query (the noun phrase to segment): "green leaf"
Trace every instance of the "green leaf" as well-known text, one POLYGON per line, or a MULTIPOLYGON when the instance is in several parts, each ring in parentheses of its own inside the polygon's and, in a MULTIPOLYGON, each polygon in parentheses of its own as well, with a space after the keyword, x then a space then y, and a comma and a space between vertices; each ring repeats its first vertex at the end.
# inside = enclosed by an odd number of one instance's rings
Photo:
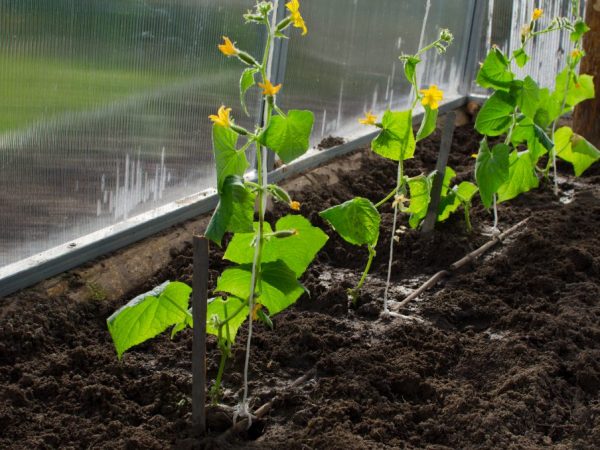
POLYGON ((441 197, 443 197, 447 195, 449 190, 450 190, 451 182, 456 176, 456 172, 451 167, 447 166, 445 171, 443 183, 442 184, 441 197))
MULTIPOLYGON (((290 237, 280 238, 274 236, 267 239, 263 247, 262 262, 283 261, 288 267, 294 271, 297 277, 301 276, 327 241, 328 237, 321 229, 312 226, 307 219, 299 215, 289 215, 280 219, 276 225, 276 231, 295 230, 296 234, 290 237)), ((238 233, 233 238, 224 254, 223 258, 238 264, 249 264, 253 262, 254 250, 252 243, 256 234, 238 233)), ((265 227, 265 233, 272 233, 271 227, 266 222, 265 227)))
POLYGON ((540 99, 539 106, 534 118, 534 122, 542 128, 546 128, 557 118, 562 114, 562 105, 563 99, 552 93, 546 88, 540 89, 540 99))
POLYGON ((225 181, 220 196, 220 200, 208 226, 205 235, 208 238, 220 246, 223 237, 226 232, 244 233, 253 231, 253 219, 254 213, 255 195, 247 189, 242 178, 238 176, 230 176, 225 181))
POLYGON ((409 179, 408 183, 410 194, 410 204, 407 211, 411 213, 409 220, 409 224, 411 228, 416 229, 424 218, 426 217, 431 198, 432 179, 435 174, 434 172, 431 176, 421 176, 409 179))
POLYGON ((538 84, 528 75, 524 80, 521 88, 519 92, 517 104, 520 110, 529 118, 534 119, 536 113, 540 102, 540 90, 538 84))
POLYGON ((221 192, 224 182, 229 176, 236 175, 242 177, 249 165, 244 151, 239 151, 236 147, 239 135, 229 128, 213 125, 212 135, 215 160, 216 162, 218 191, 221 192))
POLYGON ((416 70, 417 66, 421 61, 420 59, 414 56, 409 56, 403 59, 404 63, 404 67, 405 75, 407 79, 410 83, 414 85, 415 81, 416 70))
POLYGON ((459 185, 454 187, 454 192, 455 190, 456 195, 463 204, 469 204, 474 196, 479 190, 477 186, 473 183, 467 181, 459 183, 459 185))
POLYGON ((552 95, 553 100, 561 106, 565 98, 565 90, 566 92, 566 97, 565 110, 559 112, 558 116, 570 110, 578 104, 584 101, 595 97, 595 91, 593 77, 589 75, 582 75, 578 76, 570 73, 567 67, 557 76, 556 83, 556 88, 552 95))
POLYGON ((476 80, 479 85, 484 88, 490 88, 502 91, 509 91, 511 82, 514 78, 514 74, 510 70, 510 63, 504 54, 498 48, 492 48, 488 54, 479 72, 476 80))
POLYGON ((574 168, 576 176, 580 176, 595 162, 600 158, 600 151, 594 146, 582 137, 574 133, 570 127, 563 127, 556 131, 555 136, 556 153, 558 157, 572 164, 574 168))
POLYGON ((571 32, 570 37, 571 41, 573 42, 577 42, 582 38, 584 34, 590 31, 590 27, 582 20, 578 20, 574 25, 574 31, 571 32))
POLYGON ((192 289, 184 283, 176 282, 167 282, 154 289, 133 299, 110 316, 107 320, 108 329, 113 340, 119 359, 122 357, 123 353, 132 347, 148 340, 167 330, 169 327, 184 321, 188 313, 189 299, 192 289))
POLYGON ((245 100, 245 96, 247 92, 251 87, 255 85, 255 75, 259 70, 256 68, 248 68, 244 70, 240 79, 240 99, 241 105, 245 113, 249 116, 245 100))
POLYGON ((521 49, 518 49, 513 52, 513 56, 517 64, 520 68, 523 68, 527 63, 530 59, 529 55, 526 53, 524 49, 520 48, 521 49))
POLYGON ((409 159, 413 157, 416 146, 412 125, 412 111, 394 112, 387 110, 382 119, 382 130, 378 137, 373 140, 372 145, 373 151, 383 157, 396 161, 409 159))
POLYGON ((459 186, 454 186, 452 190, 450 190, 446 196, 441 199, 438 211, 437 221, 442 222, 448 219, 450 215, 457 211, 461 204, 469 206, 473 197, 478 191, 478 189, 476 185, 470 182, 460 182, 459 186))
POLYGON ((508 145, 498 144, 490 151, 486 140, 483 139, 476 162, 475 175, 483 204, 487 208, 491 207, 493 202, 493 197, 501 186, 505 183, 509 176, 509 158, 510 148, 508 145))
POLYGON ((482 134, 489 136, 498 136, 506 132, 509 128, 512 122, 512 118, 516 105, 515 98, 509 94, 503 91, 497 91, 485 102, 477 117, 475 125, 476 130, 482 134))
POLYGON ((418 142, 428 137, 435 131, 437 123, 438 113, 438 109, 432 110, 429 106, 425 106, 425 112, 424 117, 416 137, 416 141, 418 142))
POLYGON ((554 145, 549 137, 544 130, 528 118, 524 118, 517 123, 512 136, 512 142, 514 146, 526 142, 528 147, 530 159, 534 165, 537 165, 538 159, 552 149, 554 145))
POLYGON ((320 216, 324 219, 328 221, 331 225, 342 238, 353 245, 376 245, 379 235, 380 215, 376 208, 368 199, 357 197, 354 199, 320 212, 320 216))
POLYGON ((309 149, 309 141, 314 122, 314 114, 310 111, 290 110, 287 116, 273 116, 267 128, 260 137, 260 142, 267 147, 277 153, 283 162, 287 164, 304 154, 309 149))
POLYGON ((536 174, 534 165, 528 151, 518 153, 515 149, 510 155, 509 162, 509 175, 508 179, 498 190, 498 202, 502 202, 510 200, 521 194, 539 186, 539 181, 536 174))
POLYGON ((208 303, 207 310, 207 333, 219 337, 219 330, 217 324, 229 320, 222 328, 221 338, 225 341, 231 344, 235 343, 235 338, 239 329, 248 317, 249 313, 249 309, 240 298, 232 297, 225 299, 218 297, 208 303), (237 311, 239 313, 234 316, 237 311))
MULTIPOLYGON (((279 261, 264 263, 261 266, 261 276, 258 285, 258 292, 260 293, 257 299, 257 303, 264 305, 269 311, 270 315, 275 315, 288 307, 296 301, 302 294, 305 290, 297 280, 295 274, 283 261, 279 261)), ((216 291, 229 293, 238 298, 248 299, 250 293, 251 271, 252 266, 249 264, 232 268, 226 269, 218 279, 217 284, 216 291)))

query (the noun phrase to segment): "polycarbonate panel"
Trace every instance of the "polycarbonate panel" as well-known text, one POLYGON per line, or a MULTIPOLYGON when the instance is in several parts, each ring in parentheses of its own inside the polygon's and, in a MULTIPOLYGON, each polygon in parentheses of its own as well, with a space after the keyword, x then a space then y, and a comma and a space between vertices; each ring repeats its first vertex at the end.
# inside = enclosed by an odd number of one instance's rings
MULTIPOLYGON (((490 47, 495 44, 508 55, 520 47, 520 34, 522 26, 530 22, 534 7, 541 7, 544 11, 543 17, 538 21, 537 28, 546 28, 554 17, 570 17, 571 11, 571 0, 543 0, 539 2, 532 2, 528 0, 487 0, 490 17, 487 24, 487 37, 480 50, 480 60, 484 59, 490 47)), ((542 87, 554 88, 556 74, 564 68, 566 63, 566 54, 572 50, 573 45, 569 38, 569 32, 553 32, 537 37, 527 45, 527 52, 532 57, 525 69, 514 68, 519 77, 530 75, 539 82, 542 87)), ((474 85, 473 91, 479 93, 488 92, 474 85)), ((585 7, 585 0, 581 4, 583 12, 585 7)))
POLYGON ((455 42, 446 55, 428 57, 424 65, 419 67, 423 84, 435 83, 446 89, 448 97, 457 94, 461 83, 474 4, 474 0, 438 0, 416 1, 378 0, 303 0, 302 12, 310 31, 304 39, 296 35, 290 40, 285 80, 280 101, 285 108, 300 108, 314 110, 316 119, 312 142, 316 143, 328 135, 350 137, 364 131, 357 126, 357 118, 370 109, 377 114, 388 107, 400 109, 408 106, 410 87, 403 74, 403 67, 399 57, 402 53, 416 53, 420 43, 425 44, 436 39, 441 28, 449 28, 455 34, 455 42))
POLYGON ((208 115, 224 104, 233 106, 237 121, 243 125, 255 123, 259 107, 258 95, 249 98, 252 120, 241 115, 237 87, 241 68, 238 62, 223 57, 216 47, 225 33, 251 51, 257 51, 264 39, 260 27, 245 26, 242 15, 254 2, 242 0, 0 0, 0 88, 2 103, 0 110, 0 267, 212 186, 215 182, 208 115))

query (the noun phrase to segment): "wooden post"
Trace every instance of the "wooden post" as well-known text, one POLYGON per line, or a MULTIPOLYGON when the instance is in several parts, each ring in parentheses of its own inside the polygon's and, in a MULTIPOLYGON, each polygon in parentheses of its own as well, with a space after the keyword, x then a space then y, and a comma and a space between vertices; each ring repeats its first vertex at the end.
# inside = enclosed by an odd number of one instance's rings
POLYGON ((584 35, 583 46, 586 54, 581 63, 581 73, 593 75, 596 92, 596 98, 591 100, 587 100, 576 107, 574 115, 573 124, 574 131, 584 137, 594 145, 600 147, 600 110, 600 0, 588 0, 586 10, 586 22, 592 30, 584 35))
POLYGON ((423 223, 422 228, 422 233, 429 233, 433 231, 437 221, 437 217, 443 183, 455 128, 456 113, 452 111, 446 114, 445 119, 445 124, 442 133, 441 145, 436 167, 436 172, 431 192, 431 198, 427 215, 423 223))
POLYGON ((193 236, 193 281, 192 304, 192 313, 194 325, 193 330, 192 361, 192 419, 194 428, 201 434, 205 434, 206 430, 206 334, 207 309, 209 253, 208 241, 205 237, 193 236))

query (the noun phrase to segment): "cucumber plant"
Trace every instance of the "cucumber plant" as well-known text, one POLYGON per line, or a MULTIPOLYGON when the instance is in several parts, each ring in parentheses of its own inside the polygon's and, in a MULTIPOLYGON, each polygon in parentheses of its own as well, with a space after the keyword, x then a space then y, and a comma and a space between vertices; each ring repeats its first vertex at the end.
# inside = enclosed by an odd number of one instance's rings
MULTIPOLYGON (((426 214, 430 195, 432 176, 421 175, 413 178, 407 177, 404 170, 404 161, 413 158, 417 143, 430 135, 436 128, 439 104, 443 97, 443 93, 435 84, 426 89, 421 89, 418 82, 417 69, 423 55, 427 52, 434 49, 443 54, 454 38, 449 30, 443 29, 436 40, 412 55, 402 55, 400 58, 404 66, 404 74, 411 86, 414 98, 409 109, 402 111, 385 111, 380 122, 372 112, 367 112, 364 118, 359 120, 360 124, 378 127, 381 131, 372 142, 371 149, 378 155, 397 162, 398 166, 395 187, 385 198, 376 203, 362 197, 358 197, 319 213, 337 232, 344 240, 354 245, 367 247, 368 255, 366 266, 356 287, 348 291, 350 298, 355 303, 369 272, 376 253, 375 249, 379 238, 381 218, 379 210, 391 201, 394 212, 387 283, 384 299, 384 314, 389 314, 387 299, 390 279, 394 240, 397 226, 398 212, 408 213, 411 226, 417 227, 426 214), (420 101, 425 110, 422 125, 415 136, 413 130, 413 112, 420 101)), ((448 200, 445 215, 457 209, 460 203, 454 208, 454 199, 458 198, 454 190, 451 195, 447 189, 446 193, 453 196, 453 201, 448 200)))
MULTIPOLYGON (((248 372, 253 322, 259 321, 272 328, 272 317, 295 303, 305 291, 299 279, 328 239, 326 234, 300 215, 291 214, 279 219, 273 227, 265 219, 267 197, 287 204, 292 211, 299 211, 301 207, 283 188, 267 182, 267 149, 274 151, 284 163, 289 163, 308 151, 314 117, 311 111, 291 110, 286 113, 277 106, 277 95, 282 85, 273 85, 269 77, 269 53, 276 39, 285 39, 284 30, 291 26, 300 29, 304 36, 308 31, 297 0, 285 4, 288 16, 276 24, 274 5, 269 1, 260 1, 244 17, 247 23, 262 25, 266 28, 267 37, 261 63, 225 36, 218 48, 225 56, 239 60, 245 67, 239 83, 242 109, 246 111, 245 94, 256 85, 261 89, 264 101, 264 123, 251 131, 236 124, 228 107, 221 106, 216 114, 209 117, 213 123, 212 136, 217 175, 219 202, 206 231, 206 236, 220 246, 226 233, 235 233, 224 253, 224 259, 232 263, 218 278, 215 293, 208 306, 207 332, 217 337, 221 358, 215 382, 211 390, 212 399, 216 402, 220 397, 223 372, 240 326, 248 319, 243 395, 237 410, 239 415, 250 417, 248 406, 248 372), (249 165, 245 151, 252 147, 256 148, 257 180, 251 181, 243 178, 249 165)), ((179 282, 167 282, 150 292, 134 299, 108 318, 108 326, 119 358, 130 348, 172 328, 171 335, 193 325, 189 302, 191 287, 179 282)))
POLYGON ((600 157, 600 152, 582 137, 577 135, 568 127, 557 128, 558 120, 581 102, 595 96, 592 76, 577 73, 577 67, 584 54, 581 48, 582 37, 589 29, 579 14, 579 2, 573 1, 574 20, 562 17, 554 18, 547 27, 537 29, 544 12, 537 7, 533 12, 530 22, 521 28, 521 46, 508 57, 497 47, 492 47, 481 67, 476 80, 481 87, 492 89, 493 93, 482 106, 475 123, 476 130, 483 135, 476 161, 475 176, 483 205, 494 210, 494 222, 493 231, 497 231, 498 221, 497 204, 514 198, 539 186, 540 175, 548 176, 550 169, 554 167, 554 189, 558 194, 558 179, 556 171, 556 159, 560 158, 572 164, 578 177, 600 157), (530 75, 519 80, 513 70, 513 63, 523 69, 529 61, 528 46, 537 36, 561 30, 568 31, 575 48, 567 57, 566 68, 557 75, 555 89, 542 88, 530 75), (489 146, 490 138, 505 136, 504 142, 489 146), (538 167, 544 154, 549 156, 545 168, 538 167))

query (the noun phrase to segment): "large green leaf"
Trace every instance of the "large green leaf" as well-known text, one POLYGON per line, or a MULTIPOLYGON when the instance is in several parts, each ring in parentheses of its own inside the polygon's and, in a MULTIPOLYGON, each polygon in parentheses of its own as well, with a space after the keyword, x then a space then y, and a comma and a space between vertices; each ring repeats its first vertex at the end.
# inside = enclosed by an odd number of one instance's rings
POLYGON ((418 142, 428 137, 435 131, 437 124, 438 113, 438 109, 433 110, 428 106, 426 106, 424 116, 420 127, 416 137, 416 141, 418 142))
MULTIPOLYGON (((292 305, 303 293, 304 289, 296 278, 296 274, 282 261, 263 263, 261 267, 261 276, 258 285, 258 294, 257 303, 264 305, 272 316, 292 305)), ((228 293, 239 298, 248 299, 250 294, 251 272, 252 265, 248 264, 227 269, 222 273, 217 282, 216 291, 228 293)))
POLYGON ((242 178, 238 176, 230 176, 225 181, 220 196, 220 200, 208 226, 205 235, 211 240, 220 246, 223 237, 226 232, 244 233, 253 231, 253 223, 255 195, 247 189, 242 178))
MULTIPOLYGON (((321 229, 312 226, 307 219, 299 215, 289 215, 280 219, 276 224, 275 231, 281 232, 289 230, 293 230, 296 234, 286 237, 268 237, 263 247, 262 262, 268 262, 282 260, 288 267, 294 271, 297 277, 301 276, 327 241, 328 237, 321 229)), ((248 264, 253 262, 254 248, 253 244, 255 233, 237 233, 232 239, 224 255, 224 259, 240 264, 248 264)), ((271 227, 265 223, 265 233, 272 233, 271 227)))
POLYGON ((389 110, 384 113, 382 120, 382 130, 378 137, 373 140, 372 145, 373 151, 383 157, 396 161, 409 159, 413 157, 416 146, 412 125, 412 111, 394 112, 389 110))
POLYGON ((555 136, 556 153, 558 157, 572 164, 574 168, 576 176, 580 176, 595 162, 600 159, 600 151, 594 146, 582 137, 574 133, 570 127, 563 127, 556 131, 555 136))
POLYGON ((517 123, 512 136, 512 142, 515 146, 519 144, 526 143, 529 151, 529 156, 533 164, 537 165, 538 159, 552 149, 554 145, 550 138, 542 128, 528 118, 524 118, 517 123))
POLYGON ((517 104, 522 113, 533 120, 540 104, 540 89, 535 80, 529 76, 527 76, 520 85, 518 89, 517 104))
POLYGON ((286 116, 273 116, 268 127, 260 137, 260 141, 267 147, 277 153, 284 163, 289 163, 301 156, 309 149, 309 140, 312 130, 314 122, 314 114, 310 111, 290 110, 286 116))
POLYGON ((245 99, 246 93, 251 87, 255 85, 255 74, 259 72, 259 69, 252 67, 244 70, 240 79, 240 99, 241 105, 245 113, 249 115, 246 104, 245 99))
POLYGON ((589 75, 581 75, 571 74, 567 68, 557 75, 555 91, 551 94, 555 103, 562 105, 565 100, 565 111, 561 111, 560 114, 570 110, 578 104, 584 101, 595 97, 595 91, 593 77, 589 75))
POLYGON ((511 83, 514 78, 514 74, 510 70, 510 63, 504 54, 498 48, 492 48, 488 54, 479 72, 476 80, 479 85, 484 88, 491 88, 497 90, 509 91, 511 83))
POLYGON ((512 116, 516 107, 516 101, 514 97, 508 93, 503 91, 497 91, 485 102, 477 117, 475 125, 476 130, 482 134, 489 136, 498 136, 506 132, 509 128, 512 122, 512 116))
POLYGON ((509 175, 508 179, 498 190, 498 201, 502 202, 510 200, 521 194, 529 191, 539 186, 539 181, 536 174, 534 165, 528 151, 518 153, 515 149, 510 155, 509 162, 509 175))
POLYGON ((374 246, 377 242, 379 237, 380 215, 376 208, 368 199, 357 197, 356 198, 321 212, 320 216, 329 222, 339 235, 348 242, 354 245, 370 245, 374 246))
POLYGON ((530 59, 529 55, 526 53, 524 49, 520 48, 513 52, 513 56, 517 64, 520 68, 523 68, 527 63, 530 59))
POLYGON ((229 128, 213 125, 213 132, 212 130, 214 153, 217 171, 217 183, 219 192, 221 192, 226 179, 230 176, 234 175, 242 177, 249 165, 244 151, 237 150, 236 147, 239 135, 229 128))
POLYGON ((119 360, 125 351, 156 336, 176 324, 185 321, 188 311, 191 288, 184 283, 176 282, 166 282, 151 291, 136 297, 111 315, 107 320, 108 329, 113 340, 119 360))
POLYGON ((475 175, 482 201, 485 207, 489 208, 493 202, 493 197, 501 186, 505 183, 509 176, 509 160, 510 148, 508 145, 498 144, 490 151, 486 140, 484 139, 481 145, 476 164, 475 175))
POLYGON ((409 225, 414 229, 418 227, 422 220, 426 217, 431 198, 432 181, 435 174, 434 172, 431 176, 421 176, 409 179, 408 183, 410 195, 410 204, 407 211, 410 212, 409 225))

